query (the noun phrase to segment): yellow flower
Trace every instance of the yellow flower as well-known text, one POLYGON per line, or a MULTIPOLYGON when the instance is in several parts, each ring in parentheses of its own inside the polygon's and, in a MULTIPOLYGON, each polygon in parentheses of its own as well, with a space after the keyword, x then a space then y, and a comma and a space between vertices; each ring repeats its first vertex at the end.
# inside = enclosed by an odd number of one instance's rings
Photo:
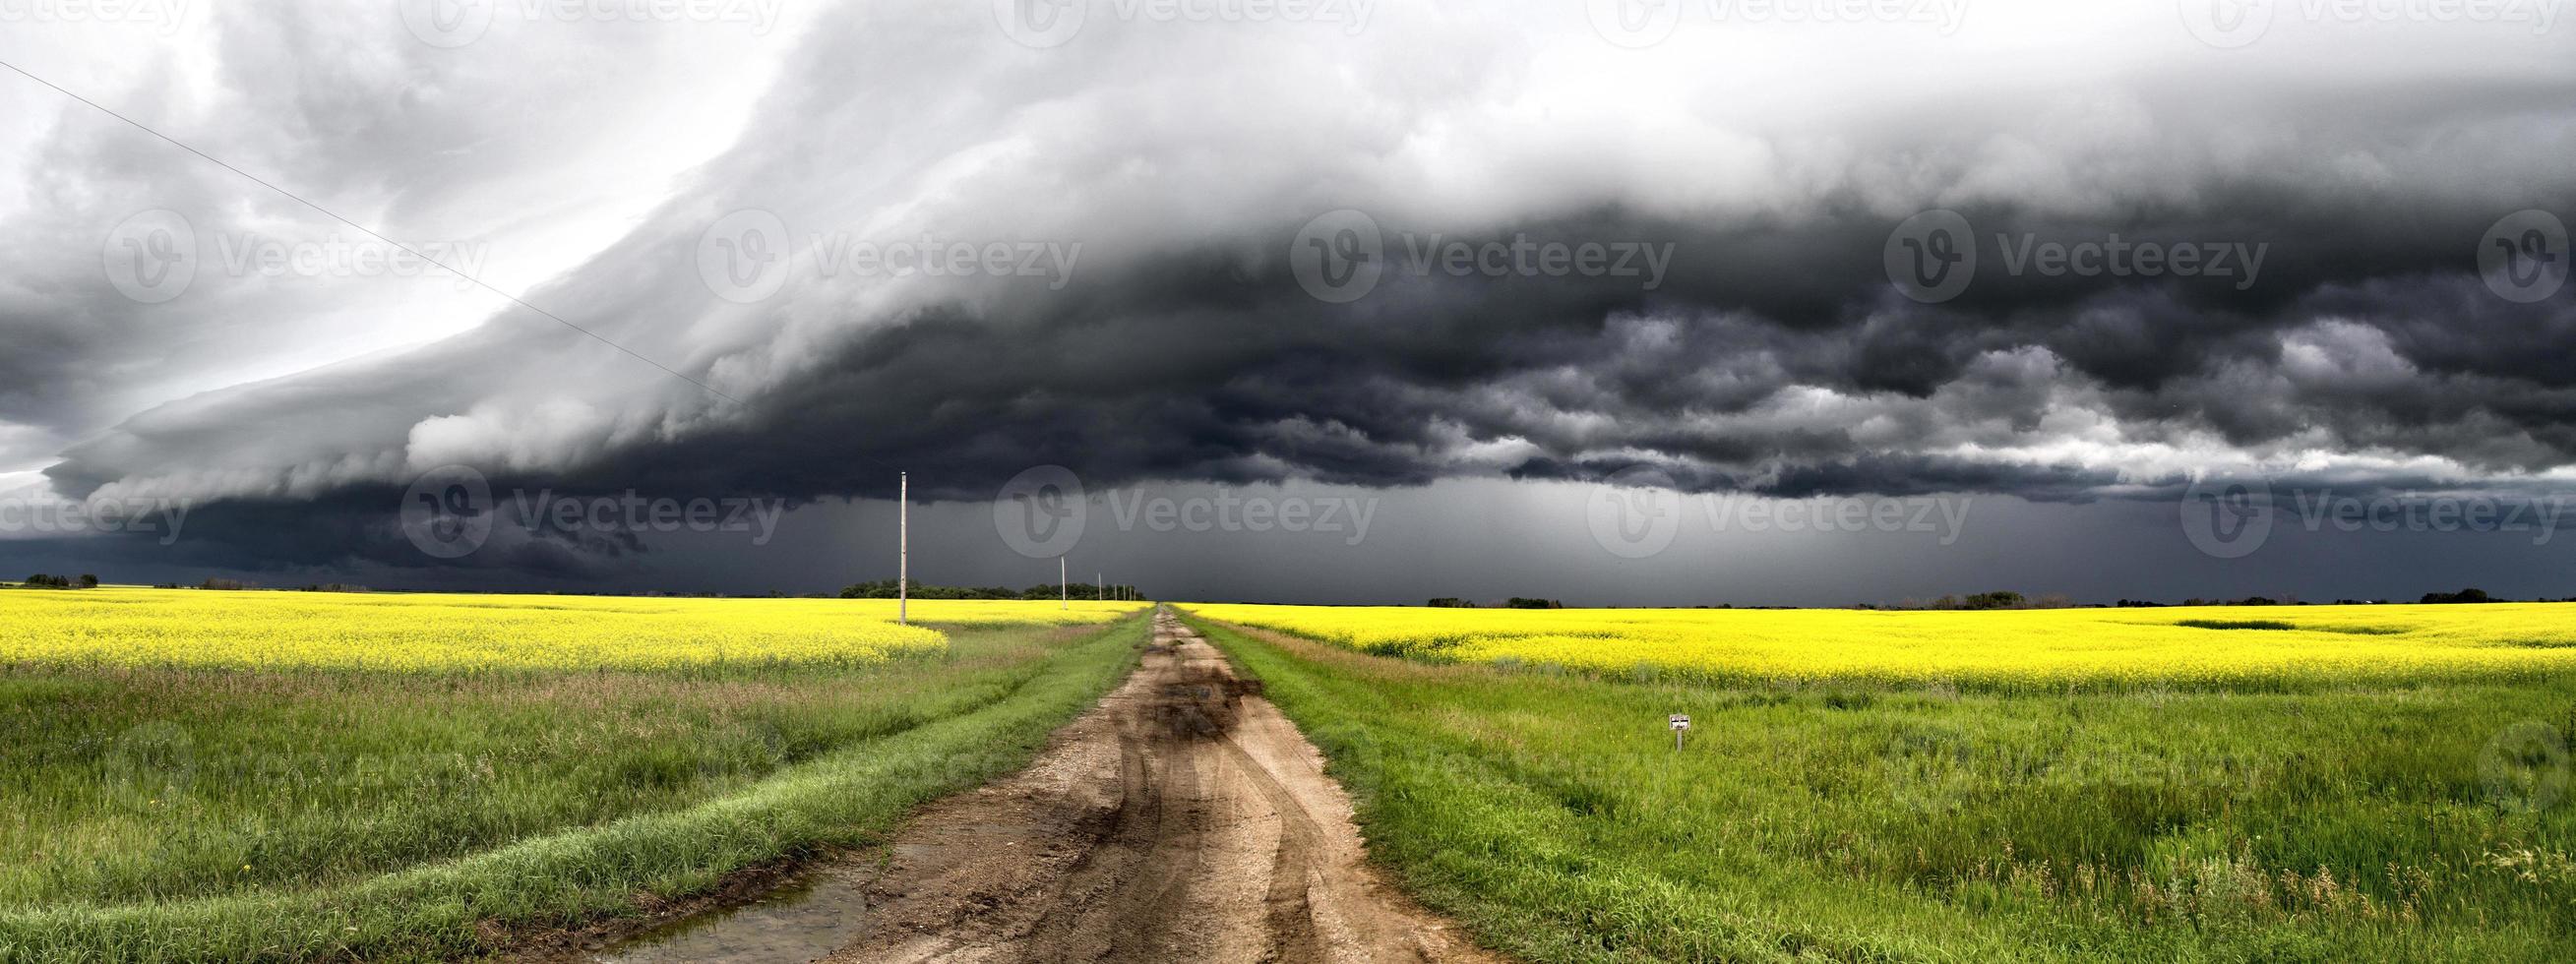
POLYGON ((2228 683, 2356 678, 2419 679, 2428 676, 2533 676, 2576 668, 2576 604, 2223 607, 1982 611, 1763 610, 1543 610, 1197 605, 1188 608, 1213 619, 1281 631, 1365 651, 1443 661, 1563 666, 1616 673, 1646 670, 1751 682, 1872 681, 1899 683, 1970 682, 2041 687, 2094 684, 2228 683))
POLYGON ((911 625, 896 625, 894 600, 786 599, 693 599, 510 595, 294 593, 109 588, 75 593, 0 593, 0 663, 126 666, 197 666, 254 669, 477 670, 668 669, 741 663, 870 664, 908 654, 944 651, 946 636, 922 625, 1081 625, 1107 622, 1142 609, 1143 603, 924 600, 910 603, 911 625))

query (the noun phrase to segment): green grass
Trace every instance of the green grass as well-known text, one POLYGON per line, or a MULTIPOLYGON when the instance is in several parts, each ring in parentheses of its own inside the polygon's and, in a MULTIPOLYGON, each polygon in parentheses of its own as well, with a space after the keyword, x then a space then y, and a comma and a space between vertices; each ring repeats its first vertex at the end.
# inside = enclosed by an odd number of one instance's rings
POLYGON ((1961 693, 1946 687, 1777 688, 1409 662, 1194 620, 1306 730, 1356 799, 1372 855, 1425 902, 1457 917, 1484 942, 1536 962, 1895 960, 2569 960, 2576 940, 2576 813, 2563 746, 2576 734, 2576 679, 2330 686, 2296 692, 2154 689, 2078 694, 1961 693), (1666 713, 1694 716, 1688 747, 1675 753, 1666 713))
POLYGON ((1142 617, 1107 628, 954 630, 951 653, 864 669, 753 667, 670 673, 425 673, 0 669, 0 961, 231 961, 443 959, 486 953, 517 931, 637 913, 637 894, 673 896, 710 887, 733 870, 871 842, 920 802, 977 785, 1026 763, 1052 729, 1098 698, 1131 664, 1146 629, 1142 617))
POLYGON ((2296 626, 2288 622, 2268 620, 2232 620, 2186 619, 2174 623, 2178 626, 2217 630, 2256 630, 2287 631, 2296 630, 2296 626))

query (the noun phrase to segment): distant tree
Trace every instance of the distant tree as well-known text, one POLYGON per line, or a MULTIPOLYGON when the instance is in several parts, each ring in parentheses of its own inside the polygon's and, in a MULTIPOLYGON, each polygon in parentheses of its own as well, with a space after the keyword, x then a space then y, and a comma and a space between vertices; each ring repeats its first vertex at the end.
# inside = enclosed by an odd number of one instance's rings
MULTIPOLYGON (((1001 586, 965 587, 930 585, 915 581, 910 586, 908 597, 915 599, 952 599, 967 600, 1058 599, 1061 591, 1080 598, 1098 597, 1138 599, 1146 598, 1133 586, 1125 585, 1096 586, 1089 584, 1076 584, 1064 590, 1056 584, 1047 584, 1016 590, 1001 586)), ((898 580, 888 579, 854 584, 840 591, 839 597, 848 599, 863 598, 889 599, 898 598, 898 580)))
POLYGON ((25 586, 36 588, 47 588, 66 589, 71 587, 71 581, 61 576, 39 573, 29 576, 24 582, 25 586))
POLYGON ((100 584, 99 578, 94 574, 82 574, 78 579, 78 584, 80 588, 91 589, 97 588, 100 584))
POLYGON ((1523 609, 1563 609, 1563 604, 1559 600, 1519 597, 1510 597, 1505 603, 1506 608, 1523 609))
POLYGON ((1958 601, 1957 608, 1972 610, 1984 610, 2018 608, 2025 604, 2025 598, 2021 593, 2010 591, 1992 591, 1972 595, 1958 601))
POLYGON ((1460 597, 1437 597, 1428 599, 1427 606, 1434 608, 1472 608, 1473 604, 1460 597))
POLYGON ((2434 592, 2425 594, 2420 601, 2426 604, 2466 604, 2487 603, 2496 601, 2487 593, 2480 589, 2472 587, 2451 593, 2434 592))

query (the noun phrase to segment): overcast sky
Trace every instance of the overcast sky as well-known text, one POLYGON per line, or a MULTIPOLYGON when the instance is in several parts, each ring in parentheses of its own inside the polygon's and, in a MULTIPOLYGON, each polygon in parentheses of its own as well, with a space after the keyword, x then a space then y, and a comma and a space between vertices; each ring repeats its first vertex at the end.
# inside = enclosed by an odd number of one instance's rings
POLYGON ((2202 595, 2407 596, 2471 583, 2514 596, 2575 594, 2576 359, 2567 220, 2576 218, 2576 42, 2556 0, 2432 3, 1606 0, 1513 4, 1381 0, 577 3, 0 0, 0 387, 0 578, 63 568, 140 581, 359 582, 387 587, 809 592, 893 574, 896 473, 911 472, 917 578, 1020 585, 1105 570, 1163 596, 1358 602, 1531 595, 1620 604, 1891 602, 2000 587, 2095 600, 2202 595))

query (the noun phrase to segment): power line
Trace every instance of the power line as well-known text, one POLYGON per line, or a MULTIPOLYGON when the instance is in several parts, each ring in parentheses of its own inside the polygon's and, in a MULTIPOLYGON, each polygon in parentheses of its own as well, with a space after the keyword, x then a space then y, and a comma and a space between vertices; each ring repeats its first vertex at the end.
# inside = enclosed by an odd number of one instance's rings
POLYGON ((700 381, 541 308, 348 218, 102 105, 1 59, 0 65, 63 95, 188 152, 248 180, 449 272, 522 307, 702 389, 723 401, 740 404, 738 400, 700 381))

